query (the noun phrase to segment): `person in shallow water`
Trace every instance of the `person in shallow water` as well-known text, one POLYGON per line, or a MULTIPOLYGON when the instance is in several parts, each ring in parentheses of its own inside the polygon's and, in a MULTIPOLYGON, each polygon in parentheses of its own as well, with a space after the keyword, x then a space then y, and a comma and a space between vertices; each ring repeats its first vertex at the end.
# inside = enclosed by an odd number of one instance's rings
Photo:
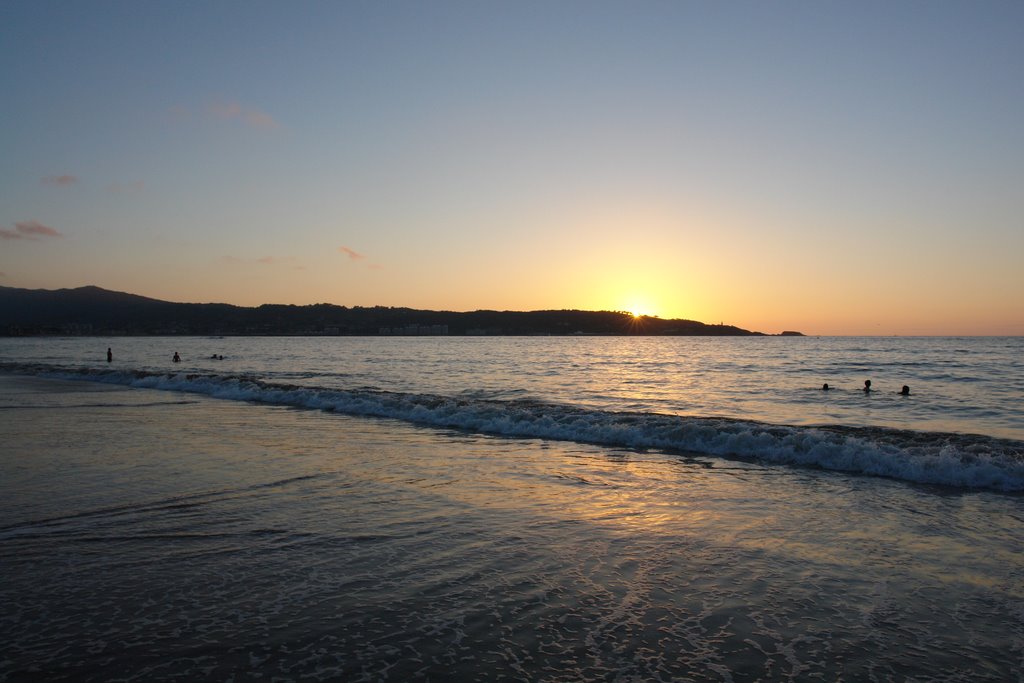
POLYGON ((173 362, 180 362, 181 360, 180 356, 179 356, 178 352, 175 352, 173 356, 173 362))
POLYGON ((872 391, 871 386, 871 380, 865 380, 864 385, 864 389, 862 390, 866 393, 868 393, 872 391))
POLYGON ((897 392, 901 395, 905 396, 909 396, 910 394, 910 389, 908 385, 903 385, 903 386, 900 392, 897 392))
POLYGON ((107 361, 108 363, 112 362, 112 349, 108 346, 107 353, 107 361))

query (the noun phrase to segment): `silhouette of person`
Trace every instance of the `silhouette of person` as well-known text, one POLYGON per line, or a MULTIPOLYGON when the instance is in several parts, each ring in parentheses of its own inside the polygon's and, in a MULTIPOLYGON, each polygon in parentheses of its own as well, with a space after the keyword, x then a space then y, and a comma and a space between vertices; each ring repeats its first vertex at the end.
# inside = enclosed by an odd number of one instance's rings
POLYGON ((863 392, 868 393, 872 391, 871 386, 871 380, 865 380, 863 392))
POLYGON ((111 363, 113 358, 112 355, 112 351, 110 347, 108 347, 107 352, 107 363, 111 363))
POLYGON ((172 361, 176 363, 181 361, 181 359, 178 353, 179 352, 175 352, 172 361))
POLYGON ((910 394, 910 389, 908 385, 903 385, 903 386, 899 394, 905 396, 909 396, 910 394))
POLYGON ((829 387, 828 383, 824 383, 821 388, 824 391, 829 391, 830 389, 830 385, 829 387))

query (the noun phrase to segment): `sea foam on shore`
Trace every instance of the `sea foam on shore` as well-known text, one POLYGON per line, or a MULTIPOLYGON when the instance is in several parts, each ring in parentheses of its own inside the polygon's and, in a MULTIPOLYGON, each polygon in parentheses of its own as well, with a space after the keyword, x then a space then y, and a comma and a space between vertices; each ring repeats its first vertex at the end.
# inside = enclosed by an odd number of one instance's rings
POLYGON ((0 369, 60 378, 79 379, 127 386, 195 393, 222 399, 301 407, 357 415, 399 419, 419 424, 507 436, 554 439, 617 447, 649 448, 742 458, 769 463, 799 465, 900 479, 917 483, 1008 491, 1024 491, 1024 442, 977 435, 912 431, 882 427, 862 428, 834 426, 814 427, 766 424, 748 420, 667 415, 647 412, 620 412, 526 400, 498 400, 364 389, 351 390, 270 382, 229 374, 81 369, 70 370, 35 364, 0 364, 0 369))

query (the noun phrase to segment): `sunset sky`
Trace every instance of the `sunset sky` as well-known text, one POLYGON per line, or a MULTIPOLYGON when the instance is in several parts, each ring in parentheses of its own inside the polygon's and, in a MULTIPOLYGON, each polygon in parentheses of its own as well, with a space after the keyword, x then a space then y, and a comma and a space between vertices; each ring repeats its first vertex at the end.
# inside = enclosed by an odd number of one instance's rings
POLYGON ((1024 2, 529 2, 59 2, 6 0, 0 11, 0 286, 53 289, 91 284, 173 301, 411 306, 435 309, 615 309, 729 324, 770 333, 793 329, 812 334, 1024 334, 1024 2))

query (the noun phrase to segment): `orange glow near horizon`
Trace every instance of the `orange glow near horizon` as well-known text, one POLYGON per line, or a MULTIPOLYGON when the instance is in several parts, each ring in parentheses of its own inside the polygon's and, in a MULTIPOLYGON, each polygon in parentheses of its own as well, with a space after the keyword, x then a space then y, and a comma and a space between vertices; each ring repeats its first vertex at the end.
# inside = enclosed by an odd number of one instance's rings
POLYGON ((639 298, 635 298, 629 300, 624 310, 628 312, 635 318, 647 316, 657 317, 658 314, 652 305, 647 300, 639 298))

